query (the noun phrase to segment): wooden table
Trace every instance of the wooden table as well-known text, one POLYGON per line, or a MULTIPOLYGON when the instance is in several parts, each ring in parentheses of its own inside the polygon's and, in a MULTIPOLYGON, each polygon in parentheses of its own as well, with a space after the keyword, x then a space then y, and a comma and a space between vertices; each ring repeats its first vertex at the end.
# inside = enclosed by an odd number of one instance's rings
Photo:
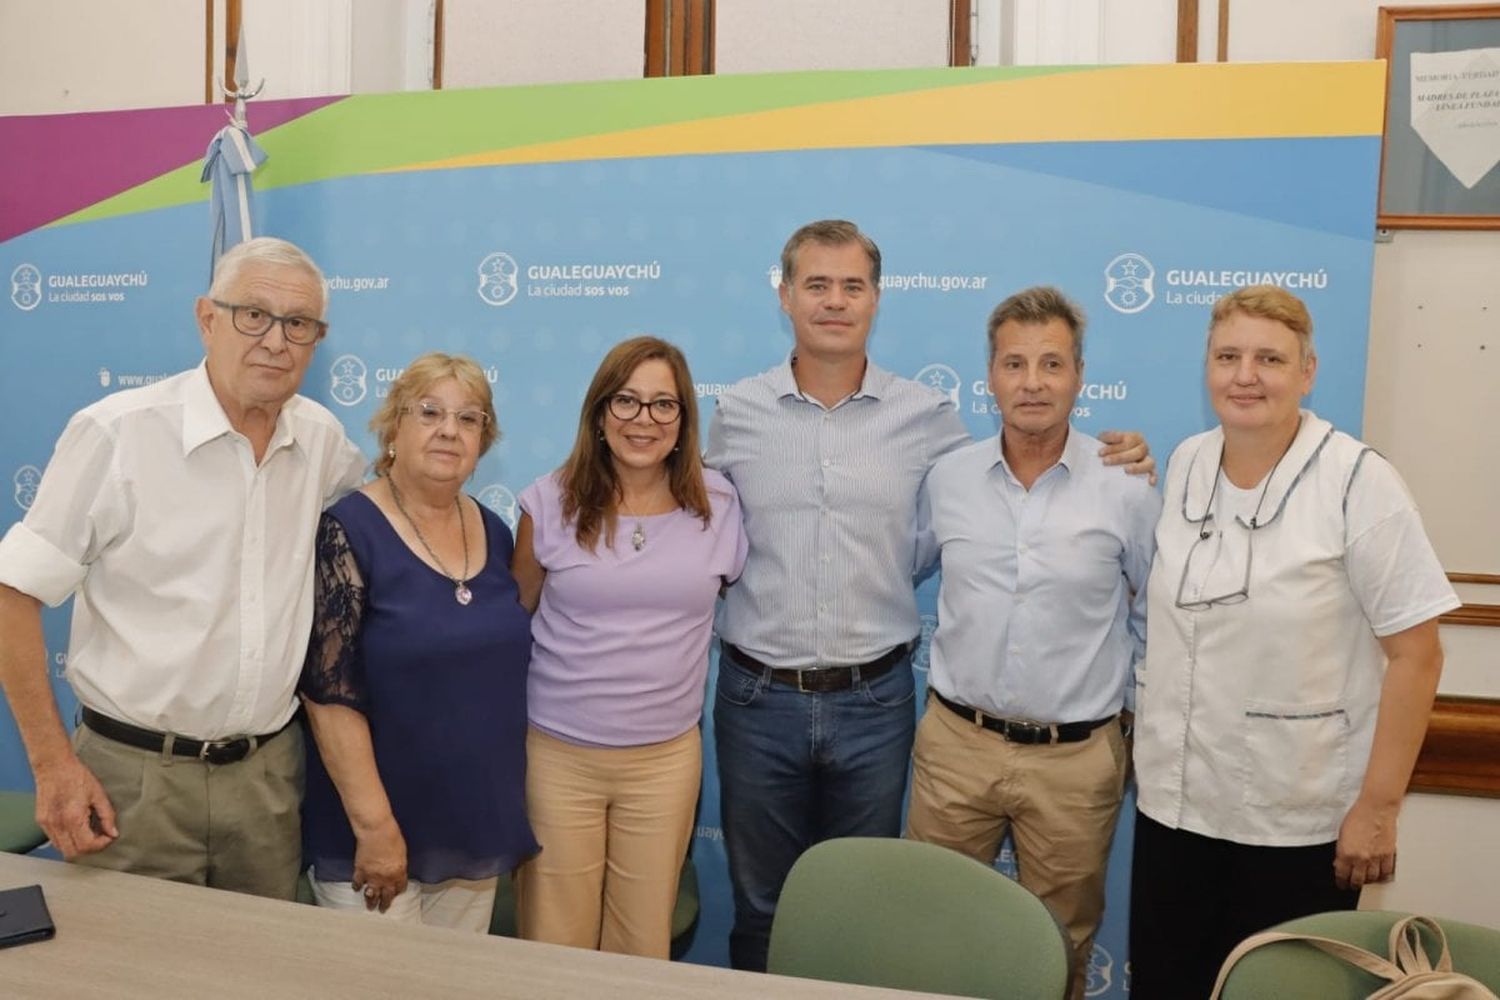
POLYGON ((73 998, 120 1000, 348 998, 473 998, 525 1000, 631 998, 826 1000, 830 998, 908 1000, 933 995, 844 985, 600 953, 426 927, 393 924, 369 917, 22 856, 0 853, 0 888, 41 883, 57 930, 55 939, 0 950, 0 996, 7 1000, 73 998))

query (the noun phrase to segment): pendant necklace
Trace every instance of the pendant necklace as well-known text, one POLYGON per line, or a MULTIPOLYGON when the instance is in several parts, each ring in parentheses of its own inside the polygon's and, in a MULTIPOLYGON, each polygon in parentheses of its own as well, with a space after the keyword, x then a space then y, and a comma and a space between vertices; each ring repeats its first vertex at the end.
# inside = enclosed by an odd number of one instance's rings
POLYGON ((465 521, 461 504, 461 497, 455 497, 455 507, 459 517, 461 536, 464 552, 463 577, 457 577, 449 572, 425 538, 414 520, 407 511, 392 477, 387 476, 387 481, 394 500, 397 507, 440 572, 455 584, 454 597, 459 604, 466 606, 472 601, 473 595, 467 584, 469 576, 469 554, 465 521))
POLYGON ((620 499, 617 505, 619 511, 627 516, 635 519, 634 529, 631 535, 630 541, 635 551, 639 552, 646 546, 647 538, 640 516, 633 513, 625 504, 622 489, 620 499))

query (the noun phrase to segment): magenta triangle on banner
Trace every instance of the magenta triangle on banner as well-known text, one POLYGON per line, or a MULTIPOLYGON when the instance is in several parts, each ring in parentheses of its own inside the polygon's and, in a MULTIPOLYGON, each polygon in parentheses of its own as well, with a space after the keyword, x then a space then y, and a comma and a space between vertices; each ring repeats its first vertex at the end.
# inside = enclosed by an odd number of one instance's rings
MULTIPOLYGON (((51 222, 202 158, 211 139, 226 122, 226 105, 216 105, 40 116, 0 116, 0 243, 51 222)), ((252 133, 259 134, 343 99, 339 96, 250 102, 247 115, 252 133)))

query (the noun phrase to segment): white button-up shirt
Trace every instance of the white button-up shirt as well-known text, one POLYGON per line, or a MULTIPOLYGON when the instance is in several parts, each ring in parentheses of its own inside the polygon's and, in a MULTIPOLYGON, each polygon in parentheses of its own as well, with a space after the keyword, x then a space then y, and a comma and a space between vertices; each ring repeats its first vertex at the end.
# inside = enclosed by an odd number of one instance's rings
POLYGON ((1300 431, 1269 479, 1249 490, 1233 491, 1217 473, 1224 440, 1218 429, 1185 440, 1170 459, 1155 562, 1148 585, 1149 635, 1146 658, 1138 669, 1135 760, 1140 811, 1167 826, 1247 845, 1300 846, 1331 842, 1358 794, 1368 762, 1387 660, 1377 639, 1416 626, 1460 604, 1423 530, 1417 510, 1398 474, 1383 458, 1306 410, 1300 431), (1182 608, 1242 590, 1249 563, 1248 598, 1195 610, 1182 608))
POLYGON ((257 466, 250 441, 232 429, 201 366, 149 386, 112 395, 75 414, 60 438, 28 514, 0 540, 0 581, 55 607, 76 592, 66 676, 84 706, 137 726, 202 739, 271 732, 284 725, 295 711, 294 693, 311 628, 313 548, 320 509, 361 482, 365 461, 331 413, 311 400, 295 396, 284 405, 263 460, 257 466))

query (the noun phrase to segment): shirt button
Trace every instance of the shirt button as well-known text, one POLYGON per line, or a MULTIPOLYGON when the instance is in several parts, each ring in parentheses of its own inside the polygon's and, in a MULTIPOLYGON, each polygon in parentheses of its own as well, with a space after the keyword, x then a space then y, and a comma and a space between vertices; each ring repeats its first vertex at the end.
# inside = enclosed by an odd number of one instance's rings
POLYGON ((826 554, 820 555, 820 561, 825 564, 830 563, 830 556, 826 554))
POLYGON ((1026 599, 1026 595, 1024 593, 1020 593, 1016 595, 1015 600, 1017 604, 1024 603, 1026 599))
POLYGON ((831 459, 826 458, 823 459, 821 464, 824 468, 831 466, 831 459))

